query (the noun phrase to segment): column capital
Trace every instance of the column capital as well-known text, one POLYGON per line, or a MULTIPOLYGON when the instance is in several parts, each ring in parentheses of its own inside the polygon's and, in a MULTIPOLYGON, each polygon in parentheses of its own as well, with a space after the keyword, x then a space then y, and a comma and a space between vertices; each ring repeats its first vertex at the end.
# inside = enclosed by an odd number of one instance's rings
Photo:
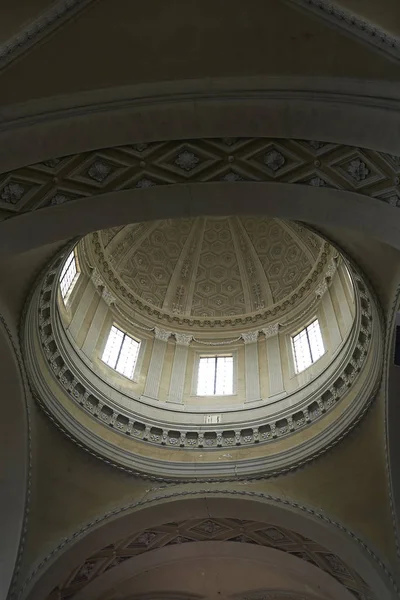
POLYGON ((101 286, 104 285, 104 282, 97 268, 94 268, 91 274, 91 279, 96 288, 101 286))
POLYGON ((189 346, 189 345, 193 338, 193 336, 189 334, 177 333, 175 333, 176 344, 178 345, 189 346))
POLYGON ((167 342, 169 338, 172 334, 170 331, 166 331, 166 330, 155 327, 154 332, 156 340, 157 339, 167 342))
POLYGON ((104 288, 102 292, 102 298, 107 305, 110 306, 111 304, 115 304, 116 300, 116 299, 112 293, 106 288, 104 288))
POLYGON ((324 279, 317 287, 315 291, 315 293, 317 297, 321 297, 326 293, 328 289, 328 285, 326 279, 324 279))
POLYGON ((275 323, 277 324, 273 324, 269 325, 262 330, 264 334, 267 339, 276 335, 279 333, 279 323, 275 323))
POLYGON ((241 336, 245 344, 248 344, 257 342, 258 337, 259 333, 258 331, 249 331, 251 332, 246 332, 241 334, 241 336))

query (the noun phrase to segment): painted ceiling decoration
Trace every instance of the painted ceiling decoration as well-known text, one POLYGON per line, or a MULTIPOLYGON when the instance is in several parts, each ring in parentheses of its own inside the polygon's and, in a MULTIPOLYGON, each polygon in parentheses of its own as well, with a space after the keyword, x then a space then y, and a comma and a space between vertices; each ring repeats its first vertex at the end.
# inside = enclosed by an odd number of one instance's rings
POLYGON ((0 176, 0 218, 9 218, 15 214, 58 205, 110 192, 151 188, 157 186, 191 182, 196 183, 219 182, 230 184, 245 181, 286 183, 351 191, 385 202, 395 207, 400 206, 400 189, 399 185, 400 157, 381 152, 322 141, 262 138, 214 138, 204 139, 136 143, 128 146, 110 148, 50 159, 38 164, 22 167, 0 176))
MULTIPOLYGON (((329 0, 282 0, 288 4, 306 11, 323 20, 332 26, 341 29, 350 35, 367 43, 392 59, 400 60, 400 40, 398 36, 392 35, 375 24, 361 17, 329 0)), ((20 29, 17 34, 12 37, 0 46, 0 71, 21 55, 27 52, 38 43, 53 33, 73 17, 79 17, 80 13, 99 0, 56 0, 33 20, 20 29)))
MULTIPOLYGON (((364 580, 348 565, 339 557, 314 541, 288 529, 254 521, 242 521, 235 519, 222 519, 210 518, 171 523, 138 532, 114 543, 109 544, 95 553, 74 569, 50 595, 47 600, 58 598, 62 600, 72 600, 76 594, 102 575, 128 560, 132 560, 141 554, 172 545, 209 541, 216 543, 226 541, 244 544, 254 544, 274 549, 289 554, 314 566, 333 577, 358 600, 377 600, 364 580)), ((248 597, 252 599, 258 598, 255 593, 248 597)))

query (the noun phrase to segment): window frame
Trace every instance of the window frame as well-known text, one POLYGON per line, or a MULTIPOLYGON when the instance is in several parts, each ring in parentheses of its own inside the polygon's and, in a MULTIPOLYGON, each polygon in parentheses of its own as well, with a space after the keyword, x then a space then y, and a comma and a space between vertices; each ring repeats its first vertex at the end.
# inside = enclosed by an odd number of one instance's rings
POLYGON ((76 287, 77 282, 81 273, 77 255, 75 247, 69 254, 62 267, 58 283, 61 297, 66 307, 71 297, 72 293, 76 287), (64 280, 68 275, 68 271, 73 263, 75 272, 66 291, 64 296, 64 294, 62 285, 64 280))
POLYGON ((295 376, 299 375, 303 373, 308 369, 314 365, 326 354, 327 350, 325 346, 323 334, 322 330, 318 316, 314 316, 309 322, 294 334, 290 334, 290 340, 292 352, 292 356, 295 376), (302 369, 298 370, 298 361, 294 339, 304 332, 307 340, 307 341, 311 363, 307 366, 302 369), (322 352, 317 358, 313 359, 313 353, 308 330, 315 322, 317 323, 322 344, 322 352))
POLYGON ((192 389, 192 395, 201 398, 222 398, 235 396, 237 393, 237 353, 235 349, 231 352, 209 353, 201 352, 197 352, 195 356, 192 389), (232 392, 228 394, 198 394, 199 378, 200 362, 202 358, 225 358, 227 357, 232 357, 232 392))
POLYGON ((144 346, 141 340, 128 333, 116 323, 112 322, 111 326, 102 349, 100 357, 101 363, 118 375, 127 379, 131 382, 135 381, 136 372, 138 368, 142 350, 144 346), (120 358, 124 343, 127 338, 137 344, 136 354, 134 362, 131 376, 125 374, 117 369, 118 363, 120 358), (115 367, 112 366, 103 359, 113 328, 122 334, 122 339, 120 344, 115 362, 115 367))

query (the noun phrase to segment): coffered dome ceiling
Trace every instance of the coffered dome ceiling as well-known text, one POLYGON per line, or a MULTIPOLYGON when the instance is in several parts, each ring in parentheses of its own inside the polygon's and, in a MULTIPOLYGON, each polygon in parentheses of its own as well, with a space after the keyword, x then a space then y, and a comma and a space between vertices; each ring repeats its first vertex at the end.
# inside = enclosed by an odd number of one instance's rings
POLYGON ((271 314, 284 314, 314 286, 328 259, 328 248, 318 236, 296 224, 266 217, 260 218, 230 216, 158 221, 115 228, 93 234, 86 242, 88 250, 98 264, 102 279, 113 294, 143 310, 148 314, 155 313, 159 317, 190 320, 195 323, 255 315, 266 318, 271 314))

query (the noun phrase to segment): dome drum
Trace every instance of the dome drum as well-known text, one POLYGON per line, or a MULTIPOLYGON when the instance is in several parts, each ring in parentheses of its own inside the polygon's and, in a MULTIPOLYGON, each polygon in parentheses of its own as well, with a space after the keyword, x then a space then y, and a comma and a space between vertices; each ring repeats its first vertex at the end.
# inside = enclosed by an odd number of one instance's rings
MULTIPOLYGON (((164 447, 174 464, 173 476, 187 478, 206 477, 208 472, 223 477, 275 473, 309 459, 351 428, 372 398, 380 368, 380 322, 373 298, 359 273, 329 246, 319 242, 327 256, 326 267, 295 306, 290 306, 279 320, 254 323, 248 328, 228 327, 228 321, 218 316, 215 327, 185 329, 160 327, 160 320, 150 320, 148 311, 131 313, 127 319, 122 289, 111 292, 97 265, 93 264, 89 238, 78 244, 76 255, 81 273, 80 279, 65 308, 58 287, 59 275, 69 250, 55 259, 35 291, 26 316, 24 340, 32 386, 40 403, 67 432, 97 455, 123 468, 163 478, 166 472, 163 456, 164 447), (113 371, 99 359, 99 332, 91 352, 87 352, 90 329, 97 318, 97 331, 108 331, 113 322, 140 342, 134 377, 129 379, 113 371), (234 364, 235 392, 224 396, 199 396, 196 392, 196 375, 201 357, 230 355, 234 364), (295 373, 291 343, 294 333, 318 315, 327 348, 321 358, 303 372, 295 373), (347 297, 347 321, 333 306, 338 290, 347 297), (83 300, 87 311, 77 318, 83 300), (337 316, 335 327, 329 320, 334 312, 337 316), (346 281, 349 289, 343 290, 346 281)), ((97 239, 105 239, 106 232, 99 232, 97 239)))

